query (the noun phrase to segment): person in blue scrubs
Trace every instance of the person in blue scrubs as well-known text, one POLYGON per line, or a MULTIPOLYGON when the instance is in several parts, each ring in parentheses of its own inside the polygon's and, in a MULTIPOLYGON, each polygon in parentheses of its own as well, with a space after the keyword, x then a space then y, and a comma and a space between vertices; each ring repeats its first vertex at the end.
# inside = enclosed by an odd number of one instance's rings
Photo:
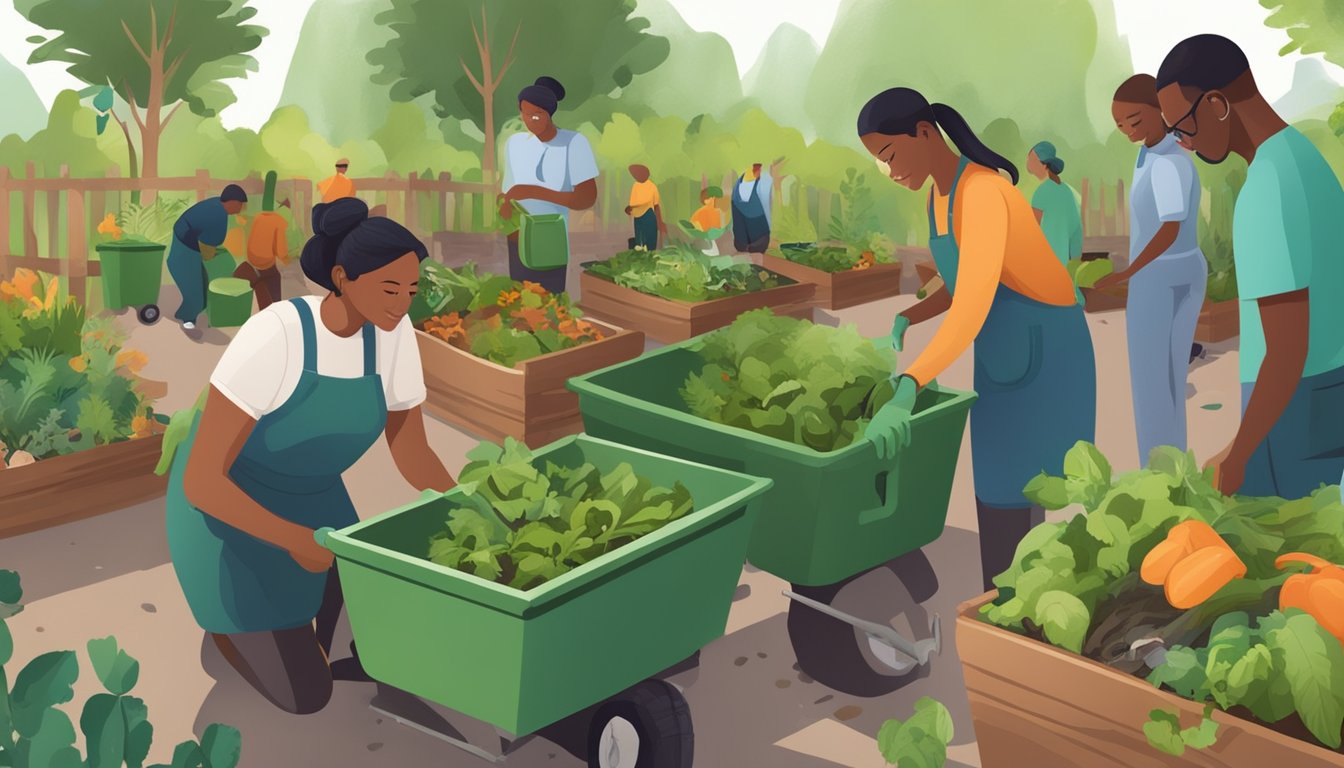
POLYGON ((1155 77, 1140 73, 1121 83, 1113 99, 1113 116, 1119 131, 1140 147, 1130 193, 1130 251, 1128 268, 1099 280, 1099 289, 1129 281, 1126 317, 1131 386, 1140 465, 1145 467, 1154 449, 1165 445, 1187 450, 1186 390, 1191 352, 1199 313, 1203 305, 1208 275, 1208 264, 1198 245, 1201 188, 1193 160, 1166 129, 1158 102, 1155 77))
POLYGON ((184 331, 194 338, 200 338, 196 322, 206 306, 207 279, 204 261, 214 258, 218 247, 223 244, 227 233, 229 218, 244 210, 248 197, 241 187, 231 184, 224 188, 219 196, 200 201, 186 210, 176 221, 173 228, 173 238, 167 259, 167 267, 182 296, 181 304, 175 314, 184 331))
POLYGON ((1316 146, 1279 116, 1258 89, 1247 58, 1234 41, 1206 33, 1179 42, 1166 57, 1155 79, 1163 117, 1179 142, 1207 163, 1218 164, 1235 154, 1250 164, 1234 209, 1233 246, 1240 302, 1242 421, 1233 442, 1212 460, 1222 492, 1299 498, 1340 479, 1344 469, 1344 300, 1344 188, 1316 146))

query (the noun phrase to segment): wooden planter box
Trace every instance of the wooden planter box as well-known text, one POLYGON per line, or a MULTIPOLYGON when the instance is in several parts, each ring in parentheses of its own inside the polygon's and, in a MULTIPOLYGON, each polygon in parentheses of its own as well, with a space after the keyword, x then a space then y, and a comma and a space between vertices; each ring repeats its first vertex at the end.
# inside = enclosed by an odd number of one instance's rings
POLYGON ((1179 758, 1160 752, 1149 745, 1141 729, 1153 708, 1178 712, 1185 727, 1199 722, 1204 706, 1156 688, 1141 679, 1055 647, 998 628, 977 619, 978 610, 996 594, 992 592, 960 605, 956 626, 956 646, 962 665, 983 768, 1017 768, 1021 766, 1082 766, 1100 768, 1275 766, 1281 768, 1323 768, 1344 765, 1343 755, 1214 709, 1212 716, 1219 724, 1216 745, 1204 750, 1188 750, 1179 758))
POLYGON ((926 284, 939 274, 935 263, 929 259, 924 261, 918 261, 914 264, 914 268, 922 286, 926 284))
POLYGON ((1123 283, 1121 285, 1102 290, 1094 288, 1081 288, 1085 301, 1084 306, 1085 312, 1092 313, 1113 311, 1125 309, 1127 301, 1128 288, 1127 284, 1123 283))
POLYGON ((865 270, 847 270, 833 273, 800 264, 781 257, 762 253, 761 264, 767 269, 800 282, 815 285, 815 304, 823 309, 836 310, 859 305, 900 294, 901 263, 877 264, 865 270))
POLYGON ((644 351, 644 334, 637 331, 620 330, 589 320, 605 334, 602 340, 523 361, 511 369, 476 356, 422 331, 416 331, 428 394, 426 406, 431 413, 483 438, 499 441, 511 436, 535 448, 583 430, 577 395, 565 389, 567 379, 637 357, 644 351))
POLYGON ((586 313, 606 319, 622 327, 637 328, 655 340, 665 343, 681 341, 729 325, 742 313, 769 306, 779 315, 808 319, 812 318, 813 298, 816 285, 800 283, 703 302, 679 302, 648 295, 593 275, 585 270, 580 277, 580 306, 586 313))
POLYGON ((1217 302, 1205 302, 1198 318, 1195 340, 1200 343, 1217 343, 1237 337, 1239 333, 1239 302, 1235 300, 1217 302))
POLYGON ((0 470, 0 539, 47 528, 99 515, 149 500, 165 494, 168 477, 153 474, 161 454, 162 434, 115 443, 39 461, 27 466, 0 470))

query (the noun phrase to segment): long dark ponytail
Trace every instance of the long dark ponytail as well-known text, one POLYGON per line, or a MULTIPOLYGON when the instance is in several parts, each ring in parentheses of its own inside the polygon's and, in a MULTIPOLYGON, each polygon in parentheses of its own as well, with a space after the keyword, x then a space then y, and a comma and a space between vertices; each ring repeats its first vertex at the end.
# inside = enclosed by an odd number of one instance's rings
POLYGON ((923 95, 913 89, 899 87, 886 90, 869 100, 860 112, 857 123, 857 129, 860 136, 872 133, 887 135, 916 135, 919 122, 928 122, 943 131, 961 153, 971 161, 983 166, 1006 171, 1015 185, 1020 177, 1017 166, 985 145, 956 110, 945 104, 928 102, 923 95))

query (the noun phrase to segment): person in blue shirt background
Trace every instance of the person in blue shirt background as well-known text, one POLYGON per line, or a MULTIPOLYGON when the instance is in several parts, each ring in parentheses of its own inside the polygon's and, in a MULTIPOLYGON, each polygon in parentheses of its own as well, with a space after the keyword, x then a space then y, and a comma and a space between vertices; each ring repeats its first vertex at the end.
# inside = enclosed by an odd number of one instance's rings
POLYGON ((1259 91, 1244 52, 1228 38, 1205 33, 1177 43, 1161 65, 1156 82, 1163 118, 1181 144, 1214 165, 1234 153, 1250 163, 1234 208, 1233 247, 1240 301, 1242 421, 1231 445, 1213 460, 1217 485, 1223 492, 1301 498, 1323 485, 1338 483, 1344 470, 1344 300, 1344 189, 1319 150, 1299 131, 1285 123, 1259 91))
POLYGON ((1146 465, 1154 448, 1168 445, 1187 450, 1186 392, 1190 358, 1198 317, 1205 298, 1208 265, 1198 245, 1201 187, 1193 161, 1166 129, 1158 102, 1155 77, 1138 73, 1120 85, 1113 99, 1113 116, 1120 132, 1140 147, 1131 187, 1130 216, 1130 265, 1124 270, 1098 281, 1098 288, 1130 281, 1126 315, 1131 384, 1140 465, 1146 465))
POLYGON ((206 306, 207 279, 204 261, 214 258, 218 248, 224 241, 227 233, 229 217, 239 214, 245 207, 248 197, 241 187, 231 184, 225 187, 219 196, 200 201, 186 210, 176 221, 173 228, 173 239, 167 259, 168 269, 182 296, 182 302, 175 315, 188 336, 199 337, 196 321, 206 306))

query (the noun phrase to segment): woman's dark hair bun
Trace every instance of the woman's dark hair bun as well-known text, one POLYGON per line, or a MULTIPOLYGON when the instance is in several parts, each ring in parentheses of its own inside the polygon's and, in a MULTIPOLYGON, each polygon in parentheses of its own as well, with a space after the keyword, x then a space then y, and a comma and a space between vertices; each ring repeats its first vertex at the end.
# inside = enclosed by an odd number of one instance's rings
POLYGON ((429 255, 423 243, 401 224, 384 217, 369 217, 368 204, 357 198, 343 198, 327 204, 317 204, 312 213, 313 235, 304 246, 300 259, 304 273, 310 280, 328 290, 336 290, 331 273, 338 264, 343 267, 348 278, 353 281, 366 273, 379 269, 409 253, 414 253, 421 262, 429 255))
POLYGON ((534 85, 545 88, 553 93, 557 102, 563 100, 566 95, 565 89, 559 81, 549 76, 541 76, 535 81, 534 85))
POLYGON ((339 199, 330 203, 319 204, 314 208, 312 218, 312 228, 314 233, 335 238, 343 238, 369 217, 369 209, 366 203, 360 199, 351 197, 339 199))

